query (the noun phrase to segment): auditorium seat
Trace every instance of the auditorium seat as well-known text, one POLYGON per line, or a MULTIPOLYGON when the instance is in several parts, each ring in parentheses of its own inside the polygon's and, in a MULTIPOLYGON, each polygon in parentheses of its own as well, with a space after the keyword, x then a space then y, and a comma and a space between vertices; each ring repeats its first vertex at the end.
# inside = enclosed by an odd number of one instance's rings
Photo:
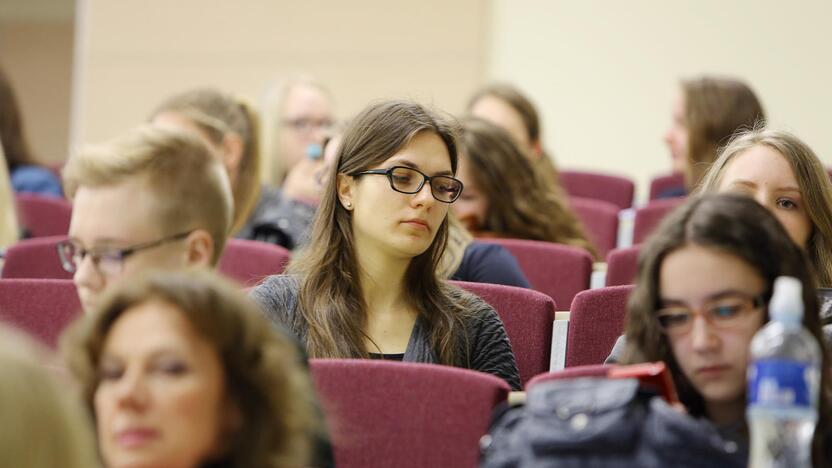
POLYGON ((610 368, 614 367, 614 365, 595 364, 582 366, 570 367, 556 371, 543 373, 536 376, 529 381, 525 388, 527 391, 537 384, 554 380, 588 377, 606 377, 610 368))
POLYGON ((652 201, 646 205, 637 209, 635 215, 633 233, 633 245, 644 242, 660 223, 663 218, 677 207, 684 203, 685 198, 669 198, 667 199, 661 199, 652 201))
POLYGON ((570 311, 565 366, 569 367, 602 364, 609 354, 616 340, 623 332, 627 308, 627 302, 634 286, 628 285, 594 289, 582 292, 576 296, 570 311))
POLYGON ((614 204, 599 200, 577 197, 569 197, 569 204, 583 225, 590 240, 597 249, 600 258, 605 258, 608 252, 616 247, 619 224, 619 208, 614 204))
POLYGON ((571 196, 601 200, 614 204, 620 209, 630 208, 633 203, 635 186, 632 180, 626 177, 586 171, 562 170, 560 174, 560 181, 567 193, 571 196))
POLYGON ((436 365, 370 360, 310 359, 310 371, 324 411, 332 440, 336 467, 392 467, 405 468, 428 467, 449 467, 472 468, 479 464, 479 439, 487 432, 493 408, 506 399, 509 388, 504 381, 494 376, 465 369, 436 365))
POLYGON ((2 268, 2 278, 39 278, 62 279, 72 279, 72 274, 63 269, 56 247, 57 243, 66 239, 65 235, 22 240, 12 245, 7 249, 5 261, 2 268))
POLYGON ((551 350, 552 328, 556 307, 555 302, 547 295, 528 289, 509 286, 483 283, 454 282, 454 284, 482 298, 495 309, 502 320, 514 352, 522 385, 534 376, 549 369, 551 350))
POLYGON ((228 239, 218 266, 219 271, 248 287, 254 286, 261 280, 270 275, 283 273, 290 259, 290 252, 281 246, 257 241, 237 239, 228 239))
POLYGON ((0 321, 7 322, 31 335, 46 345, 54 348, 57 344, 58 338, 66 326, 81 313, 81 306, 73 281, 54 279, 1 279, 0 284, 0 321))
POLYGON ((593 260, 589 253, 578 247, 539 241, 514 239, 482 238, 478 241, 494 243, 501 245, 514 255, 523 272, 534 290, 539 291, 552 297, 557 305, 564 307, 571 303, 575 295, 579 292, 589 288, 593 260))
POLYGON ((40 196, 26 193, 15 194, 18 219, 22 228, 26 230, 30 237, 38 237, 62 235, 68 235, 72 208, 68 201, 60 198, 40 196))
POLYGON ((612 250, 607 257, 606 286, 610 286, 634 284, 637 273, 637 263, 640 246, 631 247, 612 250))
POLYGON ((661 195, 671 189, 684 189, 684 176, 680 173, 672 173, 652 178, 650 183, 649 200, 654 200, 659 199, 661 195))

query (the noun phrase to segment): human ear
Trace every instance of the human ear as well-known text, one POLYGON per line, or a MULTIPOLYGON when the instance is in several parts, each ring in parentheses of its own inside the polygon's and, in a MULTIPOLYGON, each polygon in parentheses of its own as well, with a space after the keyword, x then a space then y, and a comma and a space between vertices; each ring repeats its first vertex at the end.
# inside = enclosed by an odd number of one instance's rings
POLYGON ((222 161, 228 173, 232 183, 236 183, 240 165, 242 161, 244 149, 244 145, 242 137, 236 133, 227 133, 223 136, 222 145, 222 161))
POLYGON ((540 138, 531 143, 532 157, 534 160, 538 160, 544 156, 542 144, 540 138))
POLYGON ((344 174, 339 173, 337 176, 337 192, 340 203, 348 211, 352 210, 353 206, 353 200, 355 188, 355 181, 354 177, 344 174))
POLYGON ((214 251, 216 247, 213 238, 209 232, 203 229, 196 229, 188 235, 185 241, 186 249, 184 263, 189 266, 203 266, 210 267, 212 263, 214 251))

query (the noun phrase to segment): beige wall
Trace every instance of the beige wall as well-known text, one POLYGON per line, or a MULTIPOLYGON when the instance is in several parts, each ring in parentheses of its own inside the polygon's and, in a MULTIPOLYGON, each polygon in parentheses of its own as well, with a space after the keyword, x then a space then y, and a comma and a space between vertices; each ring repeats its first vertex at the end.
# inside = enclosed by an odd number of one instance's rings
POLYGON ((492 0, 491 51, 488 72, 489 78, 511 80, 527 90, 536 100, 544 117, 545 141, 563 167, 603 169, 637 178, 641 195, 646 198, 646 184, 651 175, 669 170, 669 154, 661 139, 670 122, 670 108, 679 78, 704 73, 730 74, 747 80, 759 94, 773 124, 792 130, 807 141, 827 165, 832 165, 832 122, 828 116, 832 107, 832 43, 828 26, 832 13, 832 3, 822 0, 787 2, 772 0, 699 0, 695 2, 642 0, 612 1, 530 0, 492 0))
POLYGON ((4 7, 0 13, 0 62, 13 84, 20 106, 26 133, 36 159, 48 164, 57 163, 65 158, 68 148, 69 118, 74 26, 70 15, 52 13, 51 16, 24 15, 18 10, 10 11, 10 7, 4 7))
POLYGON ((318 0, 298 2, 293 1, 153 0, 84 0, 79 7, 80 21, 85 24, 78 51, 79 76, 76 141, 103 140, 142 120, 165 96, 194 86, 213 85, 232 91, 259 102, 268 84, 301 73, 311 74, 330 86, 335 96, 340 117, 353 114, 372 99, 396 96, 412 97, 451 111, 460 111, 471 89, 479 85, 485 73, 485 52, 488 3, 477 0, 402 2, 367 0, 340 2, 318 0))

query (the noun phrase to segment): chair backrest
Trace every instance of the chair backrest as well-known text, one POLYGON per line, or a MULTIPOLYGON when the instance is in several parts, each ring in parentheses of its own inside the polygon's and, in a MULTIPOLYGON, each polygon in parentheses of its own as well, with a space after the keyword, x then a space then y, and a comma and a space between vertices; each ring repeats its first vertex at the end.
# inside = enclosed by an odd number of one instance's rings
POLYGON ((534 386, 541 383, 555 380, 576 378, 585 377, 606 377, 610 368, 616 366, 614 365, 596 364, 598 365, 590 365, 571 367, 551 372, 540 374, 531 379, 526 386, 526 392, 534 386))
POLYGON ((611 203, 622 209, 630 208, 633 203, 635 185, 633 181, 625 177, 592 172, 561 170, 560 175, 561 183, 569 195, 585 198, 597 199, 611 203))
POLYGON ((684 189, 684 176, 680 173, 672 173, 652 178, 650 183, 649 200, 654 200, 659 199, 660 195, 671 189, 679 188, 684 189))
POLYGON ((634 284, 637 272, 637 264, 638 256, 640 249, 639 245, 627 248, 615 249, 610 252, 607 257, 606 286, 627 285, 634 284))
POLYGON ((436 365, 367 360, 311 359, 310 363, 311 375, 321 401, 333 441, 335 465, 341 467, 476 467, 479 459, 479 439, 487 432, 493 408, 507 398, 508 385, 497 377, 464 369, 436 365))
POLYGON ((556 307, 554 302, 549 296, 532 290, 510 286, 482 283, 452 282, 460 287, 477 295, 494 307, 503 323, 512 346, 521 379, 523 385, 534 376, 549 369, 551 351, 552 329, 556 307))
POLYGON ((290 252, 281 246, 257 241, 237 239, 228 239, 217 269, 223 274, 238 281, 247 287, 254 286, 262 279, 270 275, 283 273, 290 258, 290 252))
POLYGON ((6 322, 26 332, 48 346, 55 348, 59 336, 66 326, 76 317, 80 315, 81 305, 73 282, 68 280, 46 279, 1 279, 0 284, 0 321, 6 322))
POLYGON ((670 198, 666 199, 661 199, 652 201, 646 205, 637 209, 635 215, 633 233, 633 244, 637 244, 643 242, 652 232, 658 225, 665 216, 678 206, 684 203, 685 198, 670 198))
POLYGON ((66 200, 54 197, 48 197, 22 193, 15 195, 19 221, 22 227, 26 229, 30 237, 38 237, 64 235, 68 235, 72 208, 70 203, 66 200))
POLYGON ((619 223, 619 208, 614 204, 599 200, 577 197, 569 197, 569 202, 573 211, 582 223, 590 239, 596 247, 601 258, 605 258, 608 252, 616 247, 619 223))
POLYGON ((565 309, 577 293, 589 288, 593 260, 589 253, 582 249, 576 247, 540 241, 513 239, 483 238, 479 241, 500 244, 510 252, 517 260, 520 267, 534 290, 539 291, 552 297, 557 305, 565 309))
POLYGON ((8 248, 0 276, 5 279, 14 278, 67 279, 72 279, 72 275, 63 269, 56 249, 57 243, 66 239, 66 236, 50 236, 19 241, 8 248))
POLYGON ((582 292, 576 296, 570 311, 566 355, 566 367, 600 364, 607 358, 617 338, 622 334, 626 316, 628 298, 633 289, 632 285, 626 285, 594 289, 582 292))

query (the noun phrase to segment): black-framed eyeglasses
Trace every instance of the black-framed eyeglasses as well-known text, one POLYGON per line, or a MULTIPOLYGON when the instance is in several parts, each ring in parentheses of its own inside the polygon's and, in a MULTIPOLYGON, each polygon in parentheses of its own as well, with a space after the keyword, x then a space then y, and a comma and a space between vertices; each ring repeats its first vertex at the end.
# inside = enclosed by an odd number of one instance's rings
POLYGON ((70 273, 75 273, 88 255, 97 269, 103 275, 112 276, 120 274, 123 268, 124 260, 135 253, 162 245, 166 243, 182 239, 191 234, 192 230, 170 236, 121 249, 117 248, 109 248, 97 250, 83 248, 70 240, 62 241, 56 245, 57 250, 63 269, 70 273))
POLYGON ((766 307, 766 294, 761 294, 754 296, 738 292, 728 294, 709 301, 699 308, 694 308, 684 305, 673 305, 660 308, 656 313, 656 319, 661 330, 669 336, 677 336, 689 333, 692 328, 694 315, 701 314, 714 328, 727 329, 732 328, 743 321, 753 311, 766 307))
POLYGON ((388 169, 378 169, 363 171, 352 174, 352 176, 369 175, 384 175, 388 178, 391 188, 398 192, 408 194, 414 194, 419 192, 423 187, 426 182, 430 185, 432 196, 437 200, 444 203, 452 203, 459 197, 463 190, 463 185, 461 181, 453 177, 441 175, 433 176, 429 176, 416 169, 404 166, 395 166, 388 169))

